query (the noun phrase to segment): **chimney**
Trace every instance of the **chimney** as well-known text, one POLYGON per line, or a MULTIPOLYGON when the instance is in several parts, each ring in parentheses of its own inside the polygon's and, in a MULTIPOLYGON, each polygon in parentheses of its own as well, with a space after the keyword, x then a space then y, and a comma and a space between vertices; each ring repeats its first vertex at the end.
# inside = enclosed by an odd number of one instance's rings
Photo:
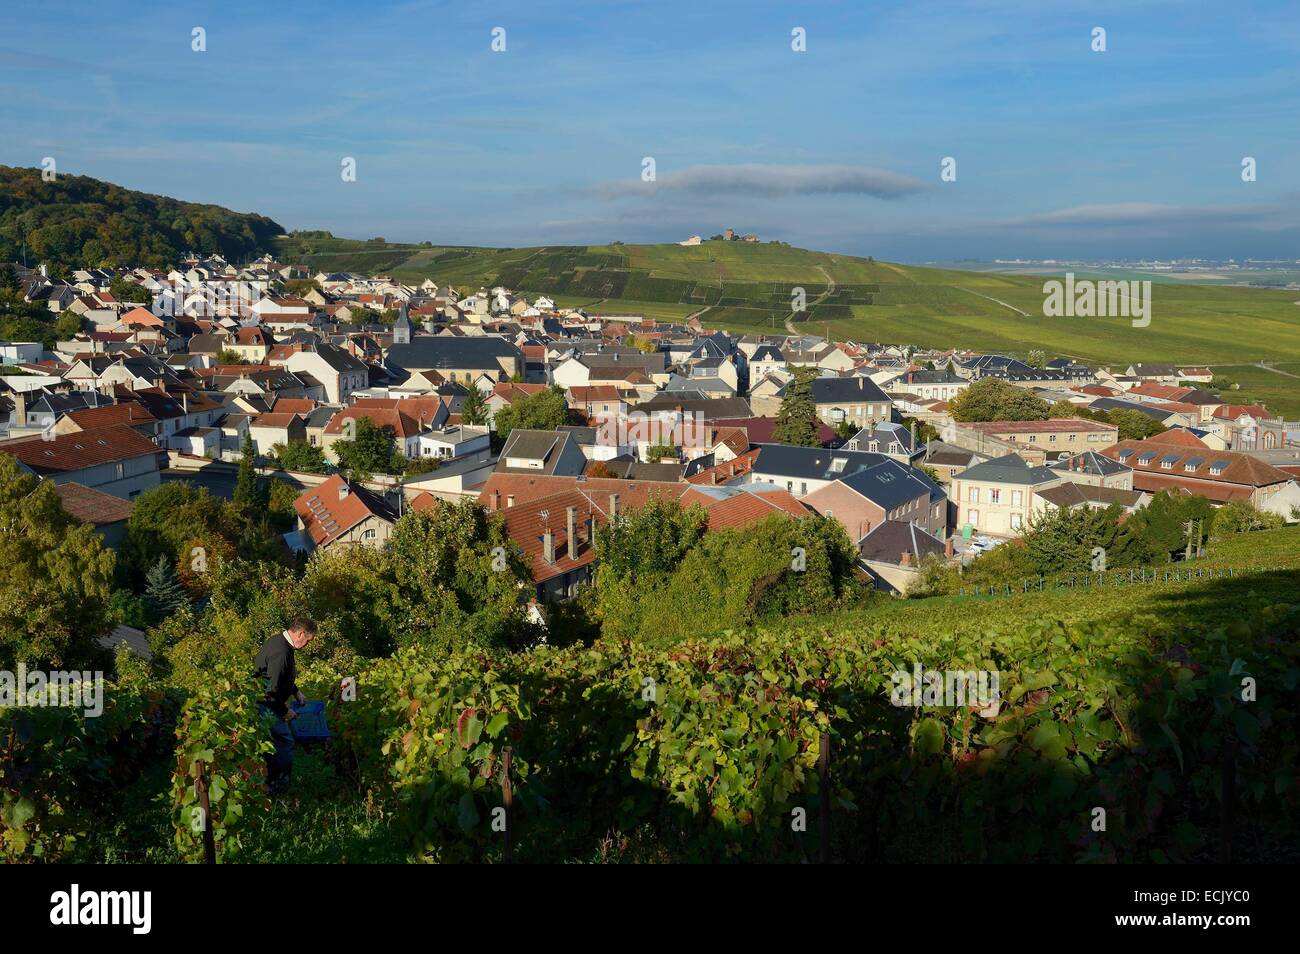
POLYGON ((900 555, 900 565, 904 567, 910 566, 911 562, 911 553, 908 551, 903 551, 900 555))
POLYGON ((618 512, 619 494, 615 493, 610 495, 609 502, 609 517, 610 523, 614 523, 618 516, 618 512))
POLYGON ((577 512, 575 507, 568 507, 566 511, 567 521, 567 546, 568 558, 575 561, 577 557, 577 527, 576 514, 577 512))
POLYGON ((544 531, 543 538, 543 557, 546 563, 551 564, 555 563, 554 539, 552 533, 549 528, 544 531))
POLYGON ((27 423, 27 399, 25 391, 17 390, 14 394, 14 423, 15 427, 25 427, 27 423))
POLYGON ((490 510, 494 512, 500 510, 500 491, 494 490, 490 497, 490 510))
POLYGON ((954 537, 948 537, 945 541, 945 558, 950 559, 954 556, 954 537))

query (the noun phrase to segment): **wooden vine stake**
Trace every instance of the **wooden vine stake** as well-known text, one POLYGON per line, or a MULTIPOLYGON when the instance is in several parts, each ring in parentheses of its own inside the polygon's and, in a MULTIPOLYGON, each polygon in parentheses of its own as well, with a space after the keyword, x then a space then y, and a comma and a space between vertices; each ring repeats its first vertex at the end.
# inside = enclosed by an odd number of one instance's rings
POLYGON ((820 844, 819 853, 819 861, 823 864, 830 864, 831 849, 830 826, 831 804, 829 770, 830 750, 830 733, 822 730, 820 740, 818 764, 820 812, 819 831, 820 844))
POLYGON ((506 746, 503 753, 503 769, 501 779, 501 785, 505 818, 503 861, 507 864, 512 863, 512 808, 513 796, 510 776, 512 763, 512 750, 511 746, 506 746))
POLYGON ((208 783, 206 775, 207 769, 206 763, 200 760, 197 764, 197 770, 195 778, 195 790, 202 813, 203 827, 202 831, 205 863, 215 865, 216 861, 215 845, 212 825, 208 783))

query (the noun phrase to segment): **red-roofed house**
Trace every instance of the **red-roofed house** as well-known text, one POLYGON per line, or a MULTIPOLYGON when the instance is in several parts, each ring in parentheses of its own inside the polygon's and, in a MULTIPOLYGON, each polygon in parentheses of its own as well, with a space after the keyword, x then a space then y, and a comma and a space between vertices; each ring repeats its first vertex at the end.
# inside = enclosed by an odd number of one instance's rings
POLYGON ((1152 493, 1181 489, 1220 504, 1236 500, 1249 500, 1257 510, 1278 513, 1289 518, 1292 507, 1300 506, 1300 487, 1290 474, 1248 454, 1213 450, 1203 446, 1191 446, 1187 441, 1187 432, 1165 432, 1144 441, 1124 441, 1100 453, 1133 469, 1133 489, 1152 493))
POLYGON ((398 515, 387 502, 377 495, 339 475, 334 475, 316 487, 304 491, 293 504, 298 517, 301 548, 308 549, 359 545, 382 546, 388 541, 398 515))
POLYGON ((128 426, 119 424, 86 431, 54 436, 51 440, 44 437, 26 438, 0 442, 0 451, 16 458, 22 469, 58 484, 75 483, 125 499, 132 499, 142 492, 160 485, 160 472, 166 462, 166 452, 151 440, 128 426))
POLYGON ((726 487, 701 488, 681 483, 611 479, 521 475, 493 473, 481 493, 478 501, 504 520, 508 537, 521 548, 531 567, 538 600, 543 602, 572 596, 590 578, 595 554, 595 533, 620 513, 643 506, 652 498, 679 500, 683 506, 699 505, 707 511, 710 531, 752 525, 774 514, 805 517, 811 513, 788 492, 769 490, 754 494, 748 488, 726 487))

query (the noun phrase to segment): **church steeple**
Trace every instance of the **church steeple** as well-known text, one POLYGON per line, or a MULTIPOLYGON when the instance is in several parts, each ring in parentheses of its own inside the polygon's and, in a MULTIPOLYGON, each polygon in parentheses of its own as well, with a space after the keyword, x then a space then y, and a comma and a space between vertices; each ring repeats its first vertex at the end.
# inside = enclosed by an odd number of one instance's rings
POLYGON ((409 344, 411 340, 411 324, 409 318, 407 303, 403 302, 400 308, 399 315, 394 324, 393 329, 393 344, 409 344))

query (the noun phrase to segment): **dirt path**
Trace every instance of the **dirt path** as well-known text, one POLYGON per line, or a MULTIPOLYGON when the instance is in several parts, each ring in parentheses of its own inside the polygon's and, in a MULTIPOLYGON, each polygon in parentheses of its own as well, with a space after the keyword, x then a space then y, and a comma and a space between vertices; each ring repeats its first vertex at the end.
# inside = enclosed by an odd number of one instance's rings
POLYGON ((961 290, 998 304, 1011 310, 1024 317, 1029 317, 1028 313, 1006 302, 961 286, 952 286, 961 290))
MULTIPOLYGON (((836 291, 836 282, 823 266, 819 265, 815 268, 820 271, 827 281, 827 289, 812 302, 808 305, 808 309, 830 297, 836 291)), ((799 336, 798 332, 794 325, 794 317, 797 312, 792 311, 790 316, 786 318, 784 324, 788 333, 793 336, 799 336)))

